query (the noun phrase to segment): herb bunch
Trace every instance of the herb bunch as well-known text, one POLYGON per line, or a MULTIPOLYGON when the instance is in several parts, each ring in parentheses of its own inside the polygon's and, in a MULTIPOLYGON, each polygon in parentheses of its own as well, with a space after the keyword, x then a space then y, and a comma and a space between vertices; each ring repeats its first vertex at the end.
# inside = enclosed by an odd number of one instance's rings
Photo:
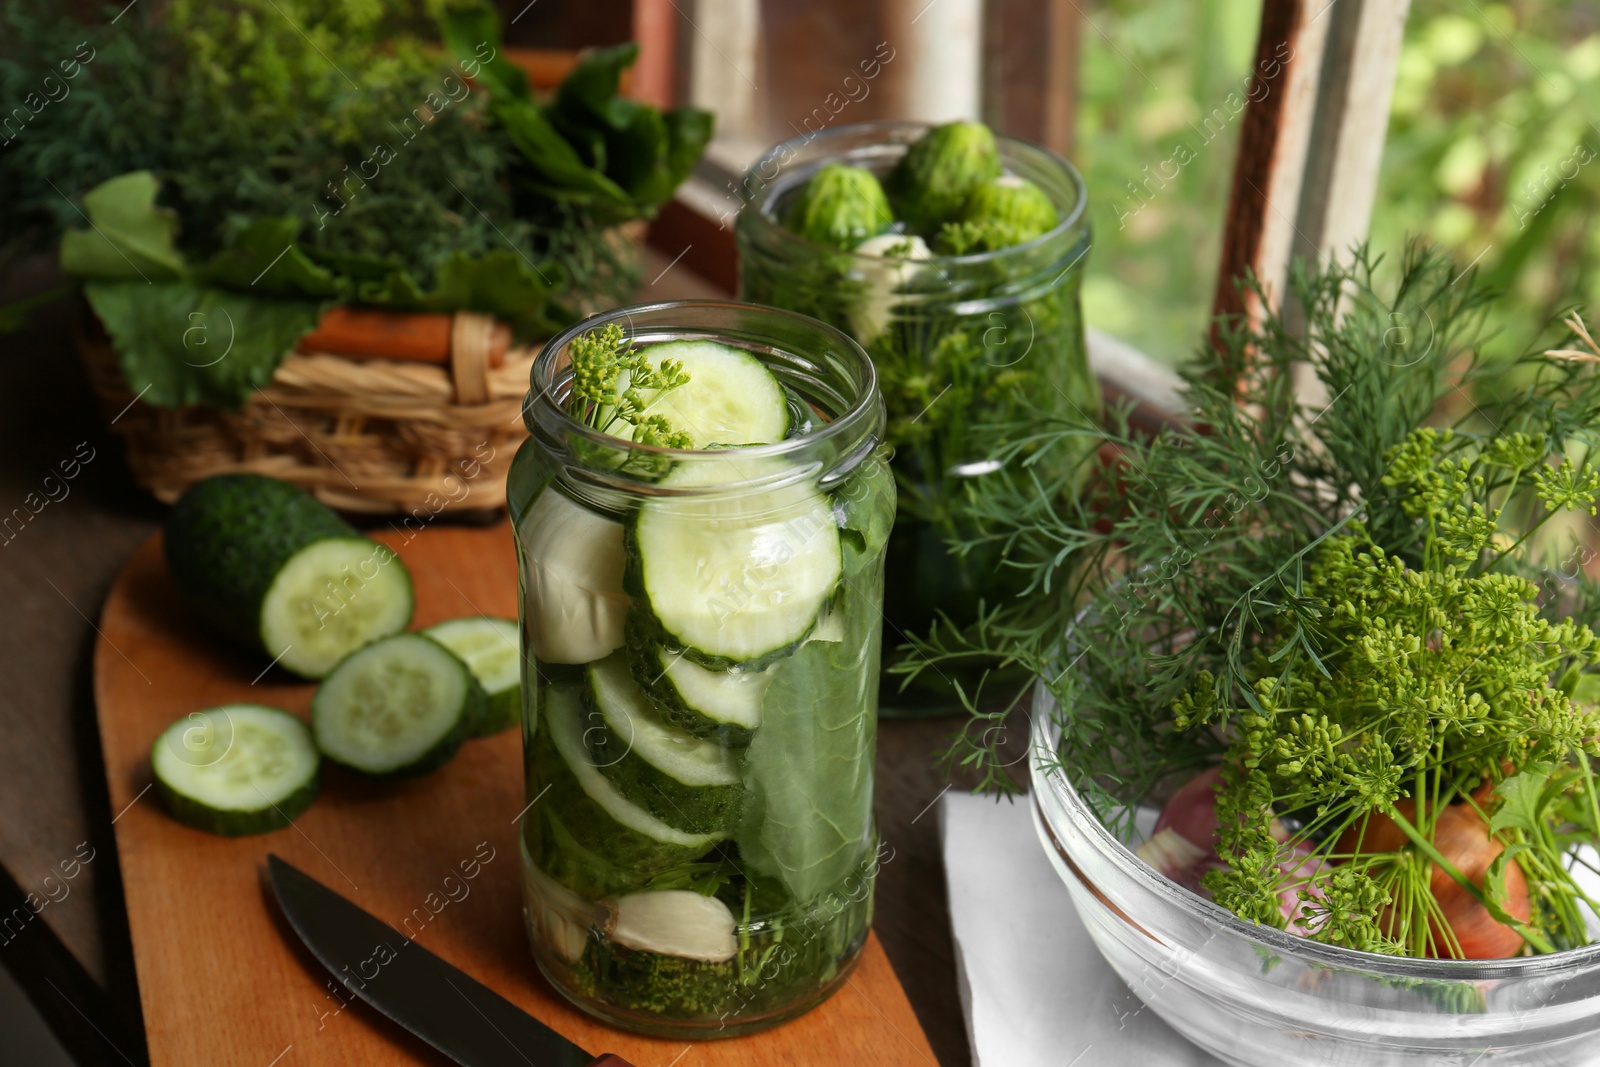
POLYGON ((685 449, 693 447, 693 440, 686 431, 676 428, 665 415, 651 411, 669 392, 690 382, 680 360, 664 359, 655 367, 643 350, 634 348, 615 322, 577 336, 568 347, 574 376, 568 401, 568 413, 592 429, 615 436, 623 436, 634 443, 654 447, 685 449))
POLYGON ((236 244, 254 220, 291 217, 301 224, 293 238, 308 254, 377 260, 428 292, 440 266, 456 252, 471 256, 510 245, 540 263, 554 244, 579 240, 557 213, 518 219, 505 177, 515 149, 488 127, 483 92, 462 94, 452 64, 468 57, 440 53, 428 8, 412 0, 346 7, 309 0, 239 0, 223 5, 177 0, 158 15, 135 8, 113 26, 86 26, 60 14, 42 15, 15 1, 0 9, 8 40, 0 52, 0 86, 15 100, 36 89, 53 64, 86 38, 94 56, 70 84, 71 93, 33 117, 0 153, 0 172, 12 194, 0 208, 0 222, 32 251, 50 247, 66 231, 84 224, 73 201, 105 180, 147 169, 161 180, 161 203, 181 221, 180 248, 199 263, 236 244), (434 111, 424 128, 413 115, 434 111))
POLYGON ((389 0, 353 5, 320 0, 173 0, 157 13, 140 6, 98 26, 84 26, 65 12, 37 13, 16 0, 0 0, 0 94, 27 103, 0 136, 0 221, 13 253, 37 252, 60 242, 63 269, 76 278, 114 343, 128 389, 156 406, 236 406, 269 380, 287 350, 334 304, 495 314, 525 339, 546 335, 594 306, 618 302, 637 285, 636 255, 611 227, 655 212, 692 167, 711 132, 710 114, 687 107, 665 112, 618 96, 619 80, 638 52, 632 43, 586 53, 550 100, 535 99, 523 74, 501 54, 500 24, 491 6, 472 0, 389 0), (193 337, 233 328, 226 361, 194 348, 193 337), (75 73, 63 80, 61 61, 77 55, 75 73))
MULTIPOLYGON (((1476 354, 1489 292, 1433 249, 1412 245, 1385 284, 1379 260, 1362 250, 1350 266, 1298 270, 1290 285, 1302 328, 1275 314, 1258 325, 1227 321, 1185 375, 1190 420, 1147 438, 1131 430, 1127 407, 1113 412, 1108 430, 1041 416, 1012 427, 1014 465, 968 488, 980 529, 956 549, 1001 553, 1027 590, 1020 598, 986 607, 977 627, 942 627, 915 645, 906 674, 978 659, 1037 673, 1057 709, 1063 738, 1055 758, 1108 826, 1129 834, 1134 805, 1213 764, 1224 768, 1217 799, 1224 865, 1204 885, 1240 916, 1283 926, 1279 894, 1302 898, 1302 934, 1373 951, 1460 956, 1429 877, 1438 868, 1537 952, 1588 942, 1584 914, 1594 906, 1572 877, 1573 845, 1600 835, 1590 759, 1600 753, 1596 638, 1586 624, 1600 619, 1600 590, 1584 576, 1556 575, 1576 557, 1573 522, 1593 513, 1600 482, 1594 451, 1600 396, 1595 351, 1526 355, 1512 369, 1521 385, 1472 402, 1476 388, 1508 378, 1476 354), (1479 820, 1496 855, 1482 879, 1467 878, 1431 844, 1443 818, 1479 820), (1110 444, 1116 458, 1094 460, 1089 493, 1037 457, 1089 440, 1110 444), (1512 914, 1511 867, 1526 880, 1530 913, 1512 914), (1296 388, 1314 376, 1327 399, 1308 405, 1296 388), (1400 835, 1378 844, 1380 823, 1400 835)), ((947 755, 1001 790, 1013 787, 999 750, 1005 718, 1028 697, 1023 691, 965 694, 973 718, 947 755)))

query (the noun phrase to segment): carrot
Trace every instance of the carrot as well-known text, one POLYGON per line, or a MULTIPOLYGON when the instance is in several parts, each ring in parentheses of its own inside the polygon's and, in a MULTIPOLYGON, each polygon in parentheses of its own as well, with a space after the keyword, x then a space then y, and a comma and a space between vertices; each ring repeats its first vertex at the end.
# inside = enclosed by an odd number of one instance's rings
MULTIPOLYGON (((297 348, 303 352, 326 352, 349 357, 412 361, 448 365, 451 361, 453 318, 449 314, 397 312, 372 309, 337 307, 324 314, 316 329, 302 338, 297 348)), ((498 325, 490 352, 489 363, 493 368, 502 365, 510 338, 509 329, 498 325)))
MULTIPOLYGON (((1452 943, 1458 944, 1465 959, 1495 959, 1517 955, 1525 941, 1512 926, 1500 922, 1442 867, 1435 863, 1430 870, 1429 889, 1449 927, 1448 934, 1430 919, 1434 945, 1439 948, 1452 943)), ((1490 863, 1505 850, 1503 845, 1491 836, 1483 817, 1469 804, 1454 804, 1439 812, 1430 842, 1468 881, 1482 889, 1490 863)), ((1336 854, 1370 854, 1398 851, 1411 841, 1391 817, 1375 813, 1369 817, 1364 828, 1358 824, 1347 829, 1336 844, 1336 854)), ((1504 867, 1503 881, 1507 899, 1506 912, 1523 923, 1531 917, 1531 903, 1524 874, 1514 859, 1504 867)), ((1412 819, 1415 803, 1405 798, 1395 805, 1402 818, 1412 819)), ((1383 919, 1384 926, 1392 926, 1392 915, 1383 919)))

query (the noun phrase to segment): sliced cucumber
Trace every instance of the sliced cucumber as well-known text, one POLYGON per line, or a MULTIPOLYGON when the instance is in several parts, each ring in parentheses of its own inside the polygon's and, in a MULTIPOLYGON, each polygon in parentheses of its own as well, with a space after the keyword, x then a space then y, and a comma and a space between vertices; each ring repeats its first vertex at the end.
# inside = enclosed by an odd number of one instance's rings
MULTIPOLYGON (((678 360, 689 377, 688 383, 663 393, 649 404, 648 413, 664 415, 674 427, 689 433, 694 449, 714 445, 744 445, 782 441, 789 431, 790 417, 786 394, 776 376, 754 354, 718 342, 685 340, 651 345, 641 349, 653 366, 659 367, 663 360, 678 360)), ((632 426, 612 426, 625 431, 623 439, 632 439, 632 426)))
POLYGON ((734 755, 715 741, 698 738, 661 722, 655 715, 650 699, 635 681, 623 653, 589 666, 586 696, 600 721, 589 720, 583 735, 597 767, 624 795, 667 824, 693 834, 733 829, 743 788, 734 755))
POLYGON ((487 696, 485 718, 473 726, 472 736, 486 736, 512 727, 520 723, 522 671, 519 630, 516 621, 486 616, 476 616, 449 620, 428 628, 422 632, 446 647, 467 665, 487 696))
POLYGON ((629 598, 622 587, 625 563, 623 525, 575 503, 552 486, 540 494, 522 519, 520 543, 526 578, 526 620, 535 655, 545 663, 584 663, 603 658, 622 645, 629 598))
POLYGON ((362 775, 384 778, 412 777, 432 771, 452 758, 475 723, 481 720, 487 697, 465 664, 441 644, 421 634, 403 634, 377 641, 344 659, 318 688, 311 703, 312 724, 317 748, 330 759, 362 775))
POLYGON ((626 537, 629 590, 641 599, 661 637, 701 665, 718 668, 743 664, 755 669, 788 653, 813 628, 819 612, 836 587, 842 571, 840 537, 829 500, 809 485, 807 472, 783 459, 725 457, 718 460, 679 463, 658 484, 659 489, 689 491, 683 495, 662 495, 643 504, 626 537), (719 486, 735 481, 763 483, 762 489, 744 485, 718 492, 719 486))
POLYGON ((284 667, 307 678, 320 678, 349 653, 377 638, 402 631, 410 622, 414 602, 410 575, 393 551, 363 537, 315 498, 288 483, 259 475, 236 474, 206 478, 185 492, 166 519, 164 545, 169 571, 182 597, 222 631, 263 651, 284 667))
POLYGON ((760 724, 764 696, 773 676, 770 670, 753 670, 737 667, 722 669, 707 668, 686 657, 681 649, 669 648, 646 636, 630 636, 629 661, 635 680, 654 701, 658 715, 665 722, 698 737, 714 738, 731 747, 741 747, 749 742, 752 733, 760 724))
MULTIPOLYGON (((534 766, 546 772, 547 795, 541 802, 571 835, 574 842, 602 862, 636 874, 642 883, 655 871, 699 858, 727 833, 692 833, 671 826, 626 797, 595 765, 584 743, 580 697, 569 690, 553 689, 544 694, 541 710, 546 724, 535 736, 534 766)), ((558 874, 547 864, 546 871, 558 874)))
POLYGON ((231 704, 191 714, 173 723, 153 742, 151 758, 157 792, 166 810, 177 820, 198 829, 231 837, 284 828, 313 801, 318 789, 319 757, 309 729, 301 720, 282 710, 253 704, 231 704))
MULTIPOLYGON (((618 866, 581 845, 556 814, 546 794, 523 819, 523 839, 532 862, 555 881, 587 899, 596 899, 644 887, 658 868, 640 871, 618 866)), ((559 758, 547 747, 545 751, 553 758, 559 758)))
POLYGON ((403 631, 410 621, 414 604, 411 578, 393 551, 364 538, 321 540, 306 547, 283 564, 263 600, 260 621, 261 640, 267 651, 281 650, 280 664, 306 677, 321 678, 348 654, 374 639, 403 631))

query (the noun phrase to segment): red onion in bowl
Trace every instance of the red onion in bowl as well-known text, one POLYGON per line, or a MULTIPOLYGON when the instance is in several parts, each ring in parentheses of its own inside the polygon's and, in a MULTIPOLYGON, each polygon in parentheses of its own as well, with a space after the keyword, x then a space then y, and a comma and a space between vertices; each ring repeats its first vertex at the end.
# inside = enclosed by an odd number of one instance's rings
MULTIPOLYGON (((1210 767, 1190 779, 1169 798, 1158 818, 1151 835, 1135 852, 1139 857, 1163 875, 1187 889, 1210 899, 1199 883, 1207 871, 1225 866, 1217 853, 1219 821, 1216 810, 1216 791, 1221 779, 1221 767, 1210 767)), ((1291 877, 1312 874, 1321 863, 1311 861, 1312 844, 1302 841, 1292 846, 1278 862, 1279 870, 1291 877)), ((1298 886, 1291 885, 1279 892, 1279 908, 1291 933, 1307 932, 1300 920, 1303 907, 1298 886)), ((1282 844, 1290 833, 1274 818, 1270 832, 1282 844)))
POLYGON ((1162 874, 1194 892, 1201 892, 1199 883, 1205 872, 1221 863, 1216 852, 1218 840, 1218 820, 1216 812, 1216 789, 1221 777, 1220 768, 1213 767, 1201 772, 1183 785, 1170 797, 1160 814, 1150 837, 1137 849, 1137 855, 1162 874))

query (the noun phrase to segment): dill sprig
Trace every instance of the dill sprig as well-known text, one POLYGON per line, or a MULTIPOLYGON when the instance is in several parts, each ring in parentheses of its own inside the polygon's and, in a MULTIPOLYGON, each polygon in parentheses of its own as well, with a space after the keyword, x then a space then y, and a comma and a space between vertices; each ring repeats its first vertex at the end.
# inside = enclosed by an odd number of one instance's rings
MULTIPOLYGON (((1379 259, 1361 250, 1350 265, 1296 270, 1288 302, 1297 315, 1225 321, 1186 373, 1187 420, 1141 436, 1117 408, 1104 429, 1040 416, 1008 428, 1003 470, 968 487, 978 529, 955 550, 998 552, 1026 590, 960 632, 946 623, 914 644, 904 674, 979 660, 1038 676, 1062 726, 1058 761, 1108 826, 1129 833, 1134 806, 1209 764, 1225 767, 1218 800, 1225 868, 1207 877, 1216 899, 1247 919, 1283 926, 1279 894, 1300 892, 1308 936, 1372 951, 1459 955, 1429 887, 1432 828, 1449 805, 1471 805, 1506 850, 1471 894, 1539 952, 1588 942, 1583 912, 1594 906, 1570 875, 1571 844, 1600 835, 1600 808, 1589 760, 1600 752, 1598 641, 1585 623, 1600 619, 1600 589, 1581 572, 1589 553, 1572 518, 1594 514, 1600 483, 1594 448, 1600 411, 1600 351, 1575 317, 1566 324, 1584 348, 1530 353, 1506 368, 1478 358, 1485 309, 1493 295, 1435 250, 1412 244, 1385 286, 1379 259), (1415 835, 1392 849, 1339 853, 1340 838, 1380 814, 1415 835), (1527 924, 1508 916, 1505 869, 1512 855, 1526 877, 1534 911, 1527 924), (1058 448, 1082 455, 1086 439, 1102 445, 1086 483, 1040 459, 1058 448), (1289 816, 1296 828, 1287 844, 1269 833, 1272 815, 1289 816), (1284 864, 1293 845, 1325 862, 1284 864), (1313 378, 1326 400, 1301 399, 1313 378)), ((1030 685, 964 695, 972 718, 945 756, 1001 791, 1015 787, 999 751, 1007 718, 1028 701, 1030 685)))
POLYGON ((692 436, 675 427, 665 415, 651 411, 668 393, 691 380, 680 360, 664 359, 654 366, 644 351, 633 347, 618 324, 612 323, 577 336, 568 346, 573 375, 567 413, 599 432, 626 437, 634 443, 654 447, 685 449, 693 447, 692 436), (624 436, 622 426, 631 428, 624 436))

